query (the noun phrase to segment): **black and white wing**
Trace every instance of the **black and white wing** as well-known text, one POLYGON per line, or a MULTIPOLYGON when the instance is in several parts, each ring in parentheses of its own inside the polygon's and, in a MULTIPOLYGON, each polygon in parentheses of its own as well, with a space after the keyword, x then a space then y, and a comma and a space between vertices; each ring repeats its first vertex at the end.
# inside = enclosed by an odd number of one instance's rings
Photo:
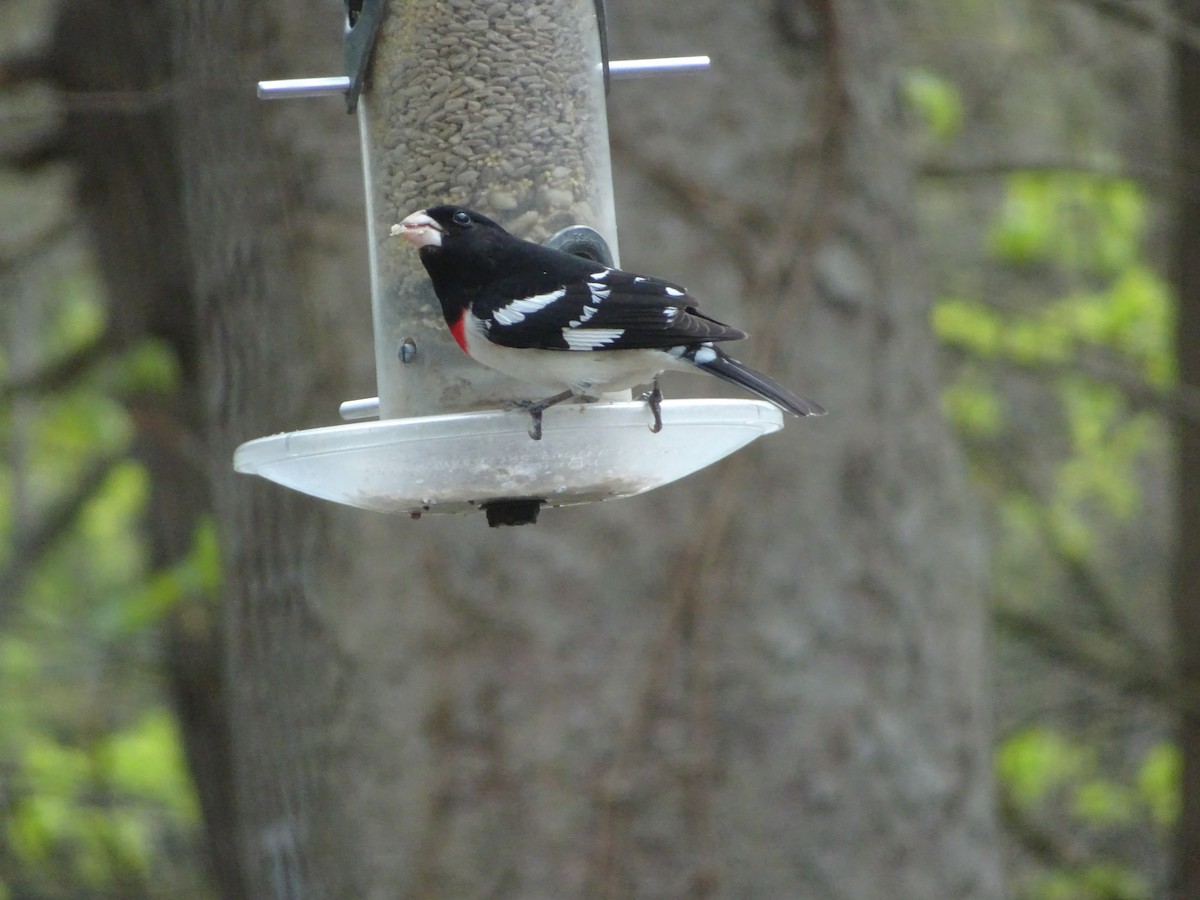
POLYGON ((501 279, 488 286, 487 295, 476 298, 476 315, 486 309, 483 319, 489 341, 509 348, 567 350, 667 349, 704 342, 737 340, 746 336, 743 332, 700 313, 685 289, 669 282, 592 264, 557 281, 540 280, 535 293, 523 284, 501 279))

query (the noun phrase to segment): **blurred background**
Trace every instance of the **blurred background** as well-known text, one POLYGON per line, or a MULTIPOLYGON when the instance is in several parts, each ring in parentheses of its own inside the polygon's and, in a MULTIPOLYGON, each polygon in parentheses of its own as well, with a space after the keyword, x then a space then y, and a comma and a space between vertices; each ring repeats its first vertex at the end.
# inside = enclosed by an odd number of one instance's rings
MULTIPOLYGON (((490 530, 474 519, 404 521, 332 507, 231 472, 232 448, 254 436, 336 422, 337 402, 375 393, 358 129, 338 97, 260 104, 255 80, 339 73, 342 5, 314 0, 270 8, 210 0, 0 0, 0 897, 1004 897, 1083 900, 1200 897, 1200 249, 1200 6, 1192 0, 754 0, 746 3, 609 0, 607 12, 613 58, 711 54, 711 73, 613 84, 608 102, 622 265, 688 284, 710 313, 752 332, 740 356, 829 408, 706 472, 637 500, 545 513, 535 528, 490 530)), ((665 381, 668 396, 709 395, 712 384, 665 381)))

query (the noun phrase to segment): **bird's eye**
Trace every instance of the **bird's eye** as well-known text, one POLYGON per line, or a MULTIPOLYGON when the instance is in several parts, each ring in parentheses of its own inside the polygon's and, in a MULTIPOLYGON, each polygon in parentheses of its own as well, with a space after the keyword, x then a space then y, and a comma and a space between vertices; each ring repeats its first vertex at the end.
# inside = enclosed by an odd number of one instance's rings
POLYGON ((456 225, 465 226, 472 224, 470 217, 465 211, 459 211, 453 214, 452 220, 456 225))

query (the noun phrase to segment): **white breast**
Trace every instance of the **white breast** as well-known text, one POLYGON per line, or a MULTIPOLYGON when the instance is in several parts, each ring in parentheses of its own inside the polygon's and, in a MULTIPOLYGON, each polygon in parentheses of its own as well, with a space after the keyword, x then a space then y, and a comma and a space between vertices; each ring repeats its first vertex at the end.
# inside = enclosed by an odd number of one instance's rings
POLYGON ((494 344, 487 339, 482 322, 467 312, 464 333, 470 355, 484 365, 550 393, 556 393, 568 388, 579 395, 592 396, 650 383, 661 372, 670 368, 693 369, 692 365, 681 363, 661 350, 556 350, 514 349, 494 344))

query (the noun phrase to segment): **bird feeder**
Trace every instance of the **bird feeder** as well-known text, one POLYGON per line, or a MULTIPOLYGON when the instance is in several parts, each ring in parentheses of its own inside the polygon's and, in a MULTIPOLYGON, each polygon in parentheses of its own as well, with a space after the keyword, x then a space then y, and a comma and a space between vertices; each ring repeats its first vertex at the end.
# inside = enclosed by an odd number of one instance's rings
POLYGON ((459 513, 483 508, 491 525, 533 522, 542 506, 563 506, 631 496, 683 477, 728 455, 761 435, 782 429, 782 413, 759 400, 666 400, 662 405, 663 429, 651 434, 651 412, 626 392, 591 404, 566 404, 546 410, 542 441, 530 440, 526 413, 501 409, 506 400, 535 399, 529 387, 483 367, 464 354, 450 336, 425 271, 410 247, 390 235, 391 227, 408 212, 446 201, 480 209, 523 238, 540 240, 607 265, 616 265, 616 231, 605 104, 609 80, 707 67, 707 58, 608 61, 601 0, 559 0, 549 3, 424 0, 348 0, 345 77, 259 83, 263 98, 339 93, 358 117, 363 153, 378 398, 342 403, 343 424, 269 436, 244 443, 234 454, 234 468, 328 500, 389 513, 459 513))

